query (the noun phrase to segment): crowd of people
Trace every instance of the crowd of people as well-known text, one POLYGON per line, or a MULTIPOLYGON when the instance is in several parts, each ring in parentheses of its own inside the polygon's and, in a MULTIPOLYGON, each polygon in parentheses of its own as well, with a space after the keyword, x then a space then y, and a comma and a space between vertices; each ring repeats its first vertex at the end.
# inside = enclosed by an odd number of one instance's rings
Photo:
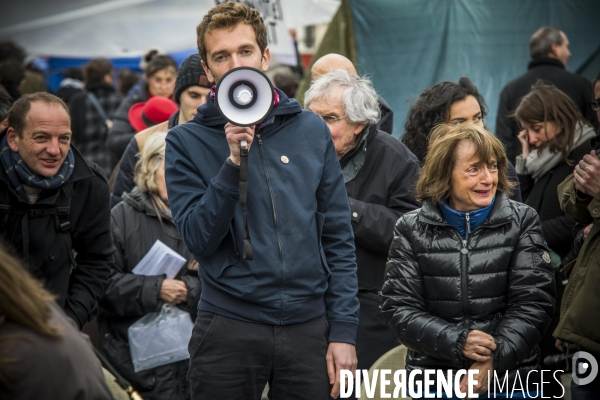
MULTIPOLYGON (((486 394, 488 373, 565 369, 543 360, 560 352, 584 351, 600 359, 600 330, 598 324, 600 269, 600 143, 597 132, 600 120, 600 73, 593 83, 564 69, 570 56, 567 34, 547 25, 531 35, 529 70, 502 89, 495 134, 486 128, 487 103, 468 77, 429 86, 411 105, 400 140, 391 135, 395 114, 367 77, 360 77, 350 59, 335 53, 316 59, 310 71, 312 81, 301 106, 293 97, 297 88, 289 74, 278 74, 273 90, 273 106, 257 126, 236 126, 218 109, 214 88, 232 68, 249 67, 267 73, 271 59, 266 28, 258 11, 237 2, 212 7, 197 27, 198 51, 179 66, 170 56, 153 49, 142 59, 143 78, 118 73, 108 59, 92 59, 80 70, 69 70, 55 95, 48 93, 36 72, 24 65, 25 52, 11 42, 0 45, 0 399, 113 399, 99 360, 80 330, 93 333, 96 350, 106 367, 145 399, 260 399, 267 382, 270 399, 325 399, 340 396, 340 370, 368 369, 382 356, 399 345, 407 346, 406 370, 478 370, 476 393, 486 394), (139 369, 128 333, 140 320, 165 313, 165 304, 187 313, 194 327, 188 344, 189 358, 139 369), (181 265, 172 273, 142 274, 138 270, 160 242, 181 265)), ((587 384, 571 383, 571 399, 585 399, 600 395, 599 379, 587 384)), ((562 388, 547 385, 542 391, 531 381, 529 396, 559 396, 562 388)))

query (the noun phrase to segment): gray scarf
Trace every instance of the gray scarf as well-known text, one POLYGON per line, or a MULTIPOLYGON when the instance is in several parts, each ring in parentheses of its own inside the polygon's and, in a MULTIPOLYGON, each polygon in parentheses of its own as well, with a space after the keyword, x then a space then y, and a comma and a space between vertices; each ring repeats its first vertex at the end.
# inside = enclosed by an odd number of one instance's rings
MULTIPOLYGON (((529 156, 524 160, 521 155, 517 157, 515 168, 518 174, 523 175, 531 175, 534 180, 536 180, 544 175, 558 165, 563 159, 562 153, 558 151, 552 151, 548 146, 540 152, 537 148, 530 152, 529 156)), ((578 123, 576 127, 573 147, 569 150, 572 150, 595 137, 596 135, 592 127, 578 123)))

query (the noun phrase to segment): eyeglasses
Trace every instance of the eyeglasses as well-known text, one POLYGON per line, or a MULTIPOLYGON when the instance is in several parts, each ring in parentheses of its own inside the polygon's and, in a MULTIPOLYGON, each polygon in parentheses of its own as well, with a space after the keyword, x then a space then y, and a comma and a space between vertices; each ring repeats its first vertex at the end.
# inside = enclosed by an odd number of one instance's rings
POLYGON ((346 118, 346 116, 336 117, 328 115, 326 116, 322 116, 323 120, 327 123, 334 123, 342 119, 346 118))
POLYGON ((590 101, 589 103, 594 111, 596 111, 600 110, 600 99, 595 99, 597 100, 590 101))

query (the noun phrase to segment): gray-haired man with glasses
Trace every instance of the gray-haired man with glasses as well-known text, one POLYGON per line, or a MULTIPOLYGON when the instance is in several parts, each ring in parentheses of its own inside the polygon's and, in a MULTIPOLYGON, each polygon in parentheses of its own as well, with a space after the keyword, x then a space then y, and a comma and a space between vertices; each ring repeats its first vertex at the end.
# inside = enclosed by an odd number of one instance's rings
POLYGON ((420 167, 417 158, 397 139, 377 128, 380 112, 377 94, 369 80, 350 73, 344 69, 335 69, 317 78, 305 95, 305 107, 323 118, 329 128, 341 166, 351 209, 352 223, 355 239, 359 289, 358 297, 361 304, 356 348, 358 357, 358 369, 367 369, 383 354, 399 344, 382 317, 380 308, 381 300, 380 291, 383 283, 385 267, 396 221, 405 213, 420 207, 412 192, 420 167))

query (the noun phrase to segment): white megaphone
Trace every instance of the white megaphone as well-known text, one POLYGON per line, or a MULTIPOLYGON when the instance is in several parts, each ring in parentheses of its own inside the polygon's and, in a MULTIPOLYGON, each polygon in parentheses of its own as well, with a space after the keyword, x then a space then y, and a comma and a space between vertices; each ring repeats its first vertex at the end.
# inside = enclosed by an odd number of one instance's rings
POLYGON ((216 104, 220 113, 226 120, 234 125, 244 127, 253 126, 261 122, 270 112, 273 106, 274 98, 273 87, 267 76, 262 72, 256 69, 247 67, 239 67, 229 71, 222 77, 217 85, 215 95, 216 104))

